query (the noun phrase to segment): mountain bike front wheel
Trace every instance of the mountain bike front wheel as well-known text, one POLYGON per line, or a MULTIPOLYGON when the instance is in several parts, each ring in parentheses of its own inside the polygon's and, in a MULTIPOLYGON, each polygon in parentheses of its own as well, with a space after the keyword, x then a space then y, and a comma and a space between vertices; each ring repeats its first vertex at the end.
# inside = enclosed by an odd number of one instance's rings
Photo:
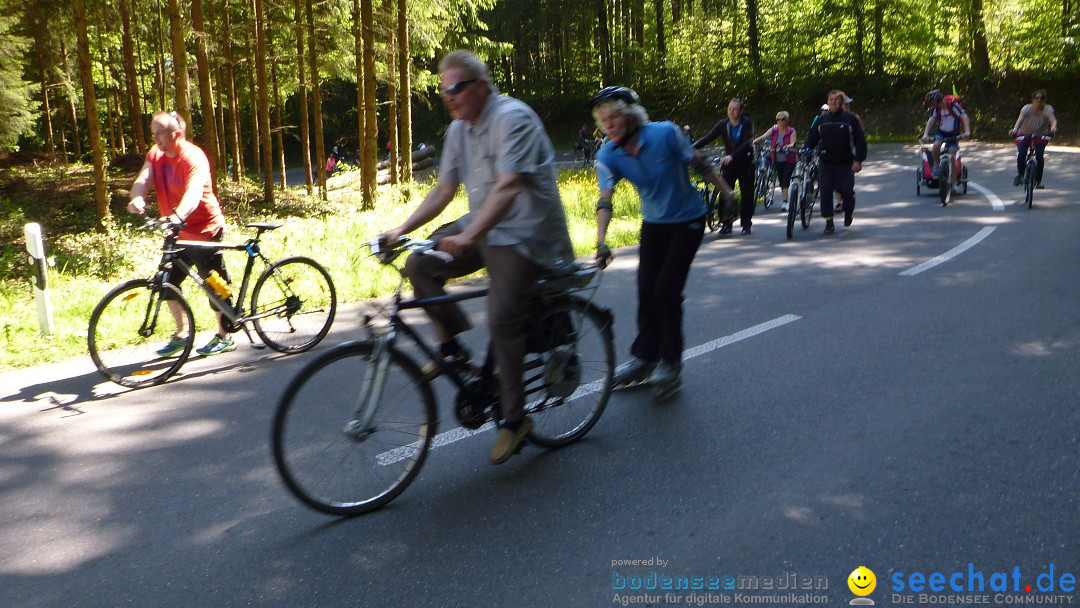
POLYGON ((277 407, 272 430, 272 449, 275 465, 284 483, 295 496, 310 507, 328 514, 350 516, 378 509, 397 497, 416 477, 425 459, 436 430, 436 408, 431 388, 413 361, 392 348, 386 355, 385 368, 381 370, 371 342, 348 342, 323 353, 303 368, 288 386, 277 407), (372 409, 369 417, 361 414, 369 404, 372 409))
POLYGON ((91 314, 88 329, 88 349, 97 369, 111 381, 126 387, 139 388, 160 384, 175 374, 189 357, 194 341, 194 320, 190 306, 176 287, 169 284, 156 285, 146 278, 127 282, 113 289, 100 301, 91 314), (177 328, 163 294, 169 294, 169 298, 177 302, 180 313, 188 329, 187 336, 166 352, 166 345, 170 344, 177 328))

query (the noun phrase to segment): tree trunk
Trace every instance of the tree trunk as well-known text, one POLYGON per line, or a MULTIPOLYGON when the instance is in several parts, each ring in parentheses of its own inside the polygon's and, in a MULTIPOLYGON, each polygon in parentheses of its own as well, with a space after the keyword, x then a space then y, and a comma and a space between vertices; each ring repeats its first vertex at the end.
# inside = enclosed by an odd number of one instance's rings
MULTIPOLYGON (((366 80, 364 77, 363 38, 361 0, 353 0, 352 14, 353 18, 353 45, 355 69, 356 91, 358 158, 359 168, 361 172, 361 182, 365 177, 365 163, 367 156, 366 120, 365 107, 366 96, 365 92, 366 80)), ((366 201, 362 201, 362 205, 366 205, 366 201)))
POLYGON ((312 95, 314 115, 313 117, 316 153, 316 163, 320 196, 323 200, 327 200, 325 166, 322 162, 325 158, 325 148, 323 140, 323 131, 320 86, 320 78, 318 68, 317 44, 314 34, 314 19, 312 7, 312 0, 304 0, 308 31, 309 57, 312 87, 312 95))
MULTIPOLYGON (((656 18, 657 40, 657 51, 661 67, 664 65, 666 57, 666 39, 664 23, 664 1, 655 1, 656 18)), ((748 0, 749 3, 753 3, 755 0, 748 0)))
MULTIPOLYGON (((70 115, 72 132, 72 144, 74 158, 75 162, 81 162, 82 158, 81 139, 75 102, 73 85, 70 81, 70 74, 67 48, 62 38, 60 44, 61 50, 62 64, 65 81, 66 96, 68 100, 68 107, 70 115)), ((83 26, 85 31, 85 15, 83 26)), ((83 9, 85 14, 85 4, 83 9)))
POLYGON ((387 77, 386 81, 388 105, 388 140, 387 145, 390 174, 390 183, 399 184, 398 139, 397 135, 398 125, 397 69, 396 28, 391 24, 394 24, 394 5, 388 1, 384 1, 383 7, 385 22, 389 26, 387 30, 387 77))
POLYGON ((754 80, 755 90, 759 92, 764 90, 759 39, 758 18, 758 4, 757 0, 746 0, 747 4, 747 31, 748 37, 749 57, 754 80))
POLYGON ((103 153, 92 70, 87 27, 85 0, 75 0, 74 12, 77 40, 77 57, 87 120, 88 135, 92 151, 95 184, 94 193, 95 212, 97 217, 96 232, 106 232, 109 215, 108 197, 105 168, 105 158, 103 153))
POLYGON ((886 0, 876 0, 874 8, 874 73, 880 79, 884 74, 883 36, 885 4, 886 0))
POLYGON ((366 155, 363 160, 362 183, 362 192, 363 208, 374 209, 377 189, 377 118, 373 7, 373 0, 360 0, 362 21, 365 107, 364 112, 366 143, 366 155))
POLYGON ((865 53, 865 17, 863 5, 863 0, 853 0, 851 9, 855 20, 855 38, 853 52, 855 63, 855 72, 857 77, 864 78, 866 74, 865 53))
POLYGON ((306 191, 309 196, 313 194, 312 171, 310 148, 309 107, 306 72, 303 15, 301 5, 301 0, 294 0, 295 33, 297 44, 298 84, 300 107, 301 133, 301 152, 304 170, 306 191))
MULTIPOLYGON (((252 125, 251 142, 253 153, 251 160, 251 170, 256 173, 260 172, 262 155, 261 150, 261 138, 256 85, 256 80, 251 72, 252 67, 248 67, 247 72, 249 108, 251 112, 252 125)), ((245 45, 247 53, 246 59, 248 66, 255 66, 255 47, 252 41, 252 27, 245 28, 245 45)))
POLYGON ((597 12, 597 20, 598 28, 597 35, 599 39, 602 84, 608 84, 612 81, 614 69, 612 55, 610 31, 608 25, 608 13, 606 0, 595 0, 595 4, 597 12))
POLYGON ((106 128, 105 137, 107 148, 108 157, 112 158, 116 156, 115 150, 117 146, 115 142, 116 136, 116 123, 112 109, 112 92, 109 82, 107 63, 107 53, 101 39, 101 30, 104 28, 96 27, 97 41, 98 46, 101 51, 98 57, 102 75, 103 95, 106 107, 105 118, 105 124, 106 128))
POLYGON ((137 73, 135 67, 135 62, 130 21, 130 9, 129 0, 119 0, 119 7, 122 23, 122 49, 125 78, 127 85, 127 95, 136 149, 142 151, 147 149, 143 118, 137 73))
POLYGON ((269 101, 269 87, 266 60, 267 53, 265 21, 263 0, 252 0, 254 17, 255 61, 258 90, 258 101, 257 108, 261 127, 260 132, 261 161, 264 199, 264 207, 271 208, 274 204, 273 159, 271 143, 269 101))
POLYGON ((401 169, 401 180, 407 182, 412 180, 412 157, 411 104, 411 75, 412 65, 407 17, 407 10, 408 0, 397 0, 397 41, 399 80, 398 95, 400 100, 399 109, 400 126, 399 131, 399 154, 401 169))
POLYGON ((176 106, 176 110, 191 124, 191 108, 189 82, 185 42, 183 31, 183 18, 179 0, 168 0, 169 18, 172 49, 176 106))
POLYGON ((222 13, 223 22, 222 27, 222 35, 225 57, 226 81, 228 89, 228 98, 230 118, 229 133, 232 142, 233 158, 233 168, 232 175, 234 181, 239 181, 240 177, 244 175, 243 150, 241 144, 240 129, 240 117, 235 83, 234 64, 234 56, 233 52, 229 0, 223 0, 222 13))
POLYGON ((990 71, 990 63, 983 10, 983 0, 971 0, 969 16, 970 22, 972 75, 976 81, 984 81, 988 78, 990 71))
POLYGON ((271 75, 273 84, 274 108, 274 125, 272 129, 276 141, 280 171, 280 185, 282 189, 287 188, 286 163, 283 136, 284 127, 282 118, 280 93, 279 91, 277 61, 273 60, 271 64, 271 75))
POLYGON ((191 0, 192 24, 195 41, 195 51, 200 98, 200 106, 203 129, 201 145, 210 163, 212 189, 216 194, 217 188, 217 165, 219 157, 216 118, 213 92, 210 74, 210 65, 207 53, 207 45, 205 24, 202 9, 202 0, 191 0))
POLYGON ((44 119, 46 132, 45 144, 47 153, 51 156, 55 156, 55 145, 49 94, 49 82, 47 66, 48 62, 45 51, 45 32, 35 31, 34 36, 35 52, 38 62, 41 86, 42 108, 42 115, 44 119))

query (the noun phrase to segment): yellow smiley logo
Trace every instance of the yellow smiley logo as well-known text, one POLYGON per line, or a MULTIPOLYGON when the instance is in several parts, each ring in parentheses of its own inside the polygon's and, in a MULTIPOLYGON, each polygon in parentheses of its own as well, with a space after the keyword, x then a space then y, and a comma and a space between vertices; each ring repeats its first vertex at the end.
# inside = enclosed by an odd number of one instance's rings
POLYGON ((850 574, 847 582, 852 593, 858 596, 866 596, 873 592, 876 586, 876 577, 874 573, 864 566, 860 566, 850 574))

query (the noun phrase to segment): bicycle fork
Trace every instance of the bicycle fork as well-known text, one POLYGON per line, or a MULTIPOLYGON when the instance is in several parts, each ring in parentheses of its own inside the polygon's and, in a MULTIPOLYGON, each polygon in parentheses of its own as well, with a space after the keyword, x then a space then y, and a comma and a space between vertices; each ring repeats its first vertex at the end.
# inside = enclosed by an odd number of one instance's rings
POLYGON ((356 442, 362 442, 377 431, 372 424, 372 420, 375 414, 386 380, 390 357, 389 349, 391 340, 388 336, 381 336, 375 339, 373 352, 367 361, 374 361, 374 365, 367 366, 357 399, 357 406, 352 418, 347 421, 342 430, 344 435, 356 442))

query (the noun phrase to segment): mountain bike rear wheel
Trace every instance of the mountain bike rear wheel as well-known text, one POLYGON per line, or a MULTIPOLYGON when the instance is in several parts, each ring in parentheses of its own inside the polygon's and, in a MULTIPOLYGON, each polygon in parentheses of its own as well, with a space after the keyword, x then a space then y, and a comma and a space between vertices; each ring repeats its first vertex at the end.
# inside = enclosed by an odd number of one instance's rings
POLYGON ((304 257, 292 257, 275 262, 264 271, 256 282, 252 294, 250 315, 255 317, 253 325, 260 338, 270 347, 280 352, 295 353, 311 349, 325 337, 334 319, 336 312, 336 291, 328 272, 315 261, 304 257))

